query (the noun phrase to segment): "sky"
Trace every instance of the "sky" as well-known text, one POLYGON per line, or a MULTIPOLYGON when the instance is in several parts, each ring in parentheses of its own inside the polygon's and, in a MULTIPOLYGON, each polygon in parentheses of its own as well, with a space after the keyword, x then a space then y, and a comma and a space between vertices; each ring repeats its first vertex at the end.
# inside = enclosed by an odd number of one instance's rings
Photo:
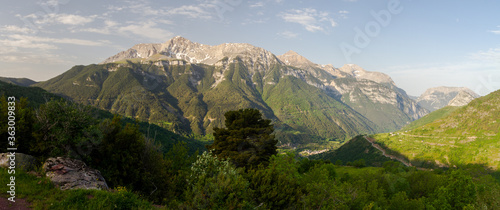
POLYGON ((109 57, 140 43, 162 43, 176 36, 182 36, 195 42, 212 45, 227 43, 248 43, 265 49, 277 55, 293 50, 317 64, 333 64, 336 68, 351 63, 356 64, 369 71, 383 72, 392 77, 396 84, 410 95, 419 96, 428 88, 440 86, 467 87, 481 95, 485 95, 500 88, 500 11, 500 1, 494 0, 467 1, 463 0, 302 0, 133 0, 88 0, 84 1, 70 0, 24 0, 4 2, 0 10, 0 76, 29 78, 38 81, 44 81, 63 73, 75 65, 86 65, 100 62, 109 57))

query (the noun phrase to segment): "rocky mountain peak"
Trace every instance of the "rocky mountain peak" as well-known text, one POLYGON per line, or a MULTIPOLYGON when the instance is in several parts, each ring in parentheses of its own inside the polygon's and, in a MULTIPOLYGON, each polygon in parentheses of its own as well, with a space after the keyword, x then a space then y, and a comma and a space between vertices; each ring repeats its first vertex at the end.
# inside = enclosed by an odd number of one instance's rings
POLYGON ((306 58, 302 56, 296 52, 292 50, 289 50, 289 51, 282 55, 277 56, 281 61, 287 65, 295 66, 303 68, 303 67, 308 66, 315 65, 315 64, 306 58))
POLYGON ((148 61, 169 58, 186 60, 191 63, 199 63, 213 65, 225 58, 227 58, 231 62, 237 57, 252 64, 257 62, 261 65, 268 66, 274 62, 279 62, 273 54, 265 49, 244 43, 226 43, 214 46, 200 44, 180 36, 177 36, 161 44, 139 44, 127 50, 121 52, 105 60, 101 63, 111 63, 128 59, 141 58, 141 61, 148 61), (152 56, 159 54, 162 56, 152 56))
POLYGON ((292 55, 290 56, 296 55, 300 55, 298 53, 292 50, 287 51, 285 54, 282 55, 292 55))
POLYGON ((169 40, 162 44, 163 49, 162 50, 166 49, 170 47, 182 47, 191 48, 200 46, 201 44, 193 42, 185 38, 180 36, 177 36, 169 40))
POLYGON ((355 64, 345 64, 345 65, 337 69, 359 80, 363 79, 368 80, 375 81, 373 82, 395 85, 395 84, 392 79, 392 78, 385 74, 380 72, 373 72, 367 71, 359 66, 355 64))

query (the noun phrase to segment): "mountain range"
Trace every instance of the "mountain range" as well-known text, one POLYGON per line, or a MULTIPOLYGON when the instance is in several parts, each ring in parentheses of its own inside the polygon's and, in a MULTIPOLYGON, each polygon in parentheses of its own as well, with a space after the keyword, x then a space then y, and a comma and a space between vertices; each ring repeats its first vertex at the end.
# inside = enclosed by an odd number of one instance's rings
POLYGON ((404 90, 398 88, 389 76, 383 73, 368 71, 354 64, 348 64, 338 68, 328 65, 315 64, 304 57, 293 51, 277 56, 266 50, 249 44, 229 43, 213 46, 196 43, 181 37, 175 37, 165 43, 155 44, 138 44, 129 49, 110 57, 99 64, 84 66, 76 66, 54 78, 34 85, 84 104, 89 104, 116 113, 157 124, 178 133, 193 133, 201 135, 211 134, 214 127, 224 127, 224 112, 242 108, 256 108, 262 111, 265 117, 273 120, 281 147, 292 148, 306 145, 312 147, 334 141, 342 141, 347 140, 359 134, 395 131, 407 124, 429 113, 409 97, 404 90))

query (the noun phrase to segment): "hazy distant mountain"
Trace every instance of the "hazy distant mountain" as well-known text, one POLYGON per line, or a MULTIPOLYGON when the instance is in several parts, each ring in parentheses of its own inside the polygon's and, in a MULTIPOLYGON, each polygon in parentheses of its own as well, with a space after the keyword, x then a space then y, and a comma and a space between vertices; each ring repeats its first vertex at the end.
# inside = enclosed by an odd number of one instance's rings
POLYGON ((38 83, 34 81, 26 78, 16 78, 0 77, 0 81, 2 81, 8 83, 17 85, 27 87, 36 83, 38 83))
POLYGON ((89 104, 125 115, 156 123, 179 132, 202 134, 211 134, 213 127, 223 127, 224 112, 231 110, 250 107, 260 109, 266 117, 273 120, 277 128, 276 133, 282 144, 291 147, 306 143, 317 142, 322 139, 345 140, 361 133, 370 133, 398 129, 410 121, 417 119, 427 113, 414 102, 402 91, 396 87, 390 78, 385 74, 365 71, 361 67, 350 65, 338 69, 330 65, 318 65, 292 51, 280 56, 276 56, 267 50, 247 44, 239 44, 229 43, 213 46, 195 43, 181 37, 176 37, 162 44, 140 44, 107 59, 99 65, 76 66, 59 76, 36 85, 52 92, 65 95, 80 103, 89 104))
POLYGON ((417 99, 417 103, 428 110, 433 111, 442 108, 446 106, 462 106, 467 104, 474 99, 480 96, 468 88, 462 87, 434 87, 436 88, 431 88, 427 90, 417 99))

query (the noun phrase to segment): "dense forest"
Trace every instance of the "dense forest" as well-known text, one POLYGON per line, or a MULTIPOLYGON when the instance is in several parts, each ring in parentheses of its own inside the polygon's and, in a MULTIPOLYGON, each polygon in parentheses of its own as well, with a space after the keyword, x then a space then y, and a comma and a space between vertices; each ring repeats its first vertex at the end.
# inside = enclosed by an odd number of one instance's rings
MULTIPOLYGON (((336 165, 329 160, 311 160, 291 154, 277 154, 272 122, 264 119, 258 110, 249 109, 226 112, 226 128, 215 128, 214 139, 208 142, 209 150, 201 149, 196 152, 190 151, 187 145, 196 145, 191 138, 180 138, 169 146, 162 145, 161 142, 170 142, 167 135, 153 137, 150 133, 141 131, 140 122, 127 120, 117 115, 111 118, 103 118, 95 109, 60 99, 50 100, 38 106, 29 106, 29 99, 21 98, 16 104, 19 151, 33 155, 41 161, 48 157, 63 156, 82 160, 90 166, 100 170, 112 191, 83 190, 60 191, 46 179, 23 173, 19 175, 19 183, 27 189, 18 192, 37 208, 71 209, 92 207, 110 209, 154 208, 213 209, 371 209, 490 209, 500 206, 500 186, 498 177, 480 166, 468 165, 455 168, 424 171, 405 166, 397 162, 386 161, 379 167, 364 167, 363 160, 349 166, 336 165)), ((2 96, 0 102, 0 119, 7 119, 6 96, 2 96)), ((0 170, 2 182, 7 182, 6 170, 0 170)), ((1 128, 0 136, 4 137, 6 129, 1 128)), ((7 191, 5 184, 0 189, 7 191)))

